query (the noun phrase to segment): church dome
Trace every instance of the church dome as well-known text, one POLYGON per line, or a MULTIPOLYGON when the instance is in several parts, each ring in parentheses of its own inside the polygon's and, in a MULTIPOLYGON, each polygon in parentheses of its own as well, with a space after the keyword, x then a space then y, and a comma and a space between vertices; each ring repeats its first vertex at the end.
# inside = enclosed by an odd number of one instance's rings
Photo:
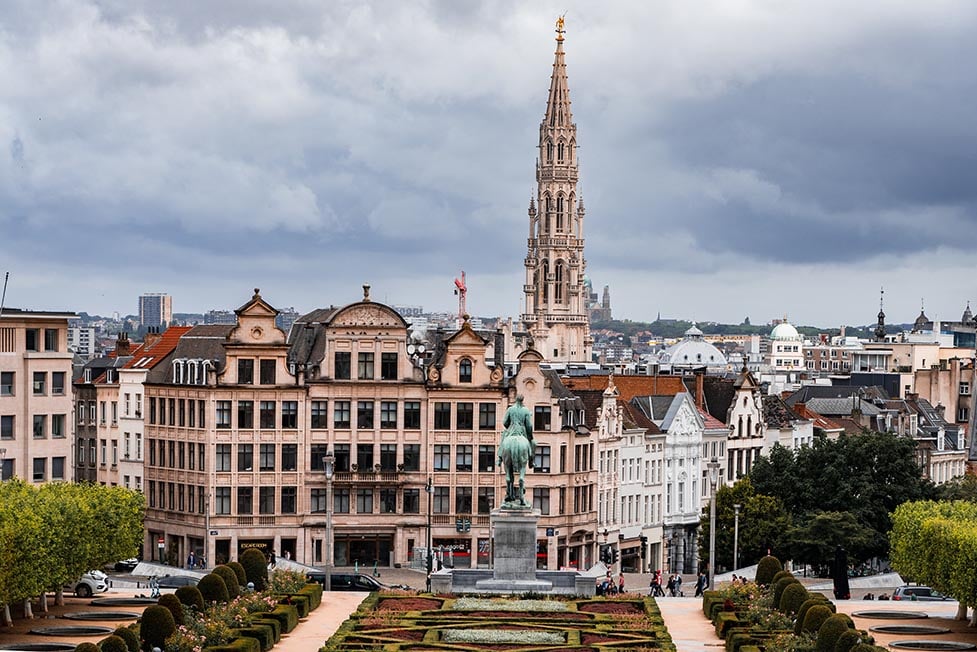
POLYGON ((786 321, 784 321, 773 328, 769 337, 773 340, 799 340, 800 336, 796 328, 786 321))
POLYGON ((684 339, 667 348, 660 356, 660 362, 681 368, 682 367, 692 368, 705 366, 709 367, 726 368, 727 360, 725 356, 718 348, 702 339, 702 332, 694 326, 687 331, 684 339))

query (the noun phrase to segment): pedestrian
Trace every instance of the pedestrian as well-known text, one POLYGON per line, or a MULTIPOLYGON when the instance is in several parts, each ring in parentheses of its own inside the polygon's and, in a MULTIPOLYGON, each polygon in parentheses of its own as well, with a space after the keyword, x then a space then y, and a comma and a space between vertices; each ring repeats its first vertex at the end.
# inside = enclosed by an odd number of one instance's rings
POLYGON ((189 553, 186 564, 188 569, 192 570, 195 566, 196 561, 195 554, 192 549, 189 553))
POLYGON ((678 593, 679 597, 683 597, 684 595, 682 592, 682 579, 681 575, 676 573, 676 592, 678 593))
POLYGON ((676 597, 676 587, 675 574, 671 574, 667 582, 666 587, 671 597, 676 597))
POLYGON ((732 584, 735 585, 737 584, 739 579, 737 575, 733 573, 732 578, 732 584))
POLYGON ((623 594, 625 591, 625 580, 623 572, 619 575, 618 592, 619 594, 623 594))
POLYGON ((700 572, 697 578, 696 584, 695 597, 699 597, 702 596, 707 584, 707 580, 706 576, 704 572, 700 572))
POLYGON ((284 557, 287 561, 291 559, 291 555, 289 550, 286 550, 284 553, 284 557))

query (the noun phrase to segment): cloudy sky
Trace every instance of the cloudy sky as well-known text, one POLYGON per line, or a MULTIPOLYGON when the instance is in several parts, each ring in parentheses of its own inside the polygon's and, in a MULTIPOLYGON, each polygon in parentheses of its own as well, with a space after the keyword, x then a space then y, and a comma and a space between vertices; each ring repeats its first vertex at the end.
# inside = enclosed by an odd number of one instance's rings
POLYGON ((168 291, 178 312, 237 307, 258 287, 273 305, 301 310, 356 300, 369 282, 375 299, 445 311, 456 307, 452 281, 462 268, 468 273, 470 313, 489 316, 519 314, 537 135, 551 72, 555 16, 566 10, 568 73, 580 148, 588 273, 597 289, 610 284, 615 316, 763 322, 786 314, 795 322, 827 326, 873 322, 883 284, 890 321, 912 321, 923 299, 930 318, 958 319, 968 298, 977 300, 974 260, 977 230, 977 3, 970 0, 629 2, 254 0, 3 0, 0 17, 0 272, 10 270, 7 306, 132 314, 140 292, 168 291))

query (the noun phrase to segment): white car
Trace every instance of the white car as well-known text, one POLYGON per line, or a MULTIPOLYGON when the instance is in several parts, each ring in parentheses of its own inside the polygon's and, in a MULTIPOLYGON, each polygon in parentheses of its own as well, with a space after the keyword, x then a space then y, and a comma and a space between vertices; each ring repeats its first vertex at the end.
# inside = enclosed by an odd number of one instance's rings
POLYGON ((108 579, 106 574, 99 570, 91 570, 83 575, 80 579, 66 587, 73 591, 76 596, 84 598, 90 597, 94 594, 108 591, 108 579))

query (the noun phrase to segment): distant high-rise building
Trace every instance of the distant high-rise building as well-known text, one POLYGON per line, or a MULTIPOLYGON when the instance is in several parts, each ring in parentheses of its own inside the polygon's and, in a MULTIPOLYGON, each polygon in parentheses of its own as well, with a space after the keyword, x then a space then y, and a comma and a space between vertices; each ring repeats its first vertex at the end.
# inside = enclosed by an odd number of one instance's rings
POLYGON ((275 319, 276 325, 281 330, 287 335, 290 331, 292 326, 299 317, 299 313, 292 307, 281 309, 275 319))
POLYGON ((172 321, 172 297, 164 293, 147 293, 139 297, 139 318, 141 326, 152 326, 167 327, 172 321))
POLYGON ((233 311, 225 310, 210 310, 204 314, 204 324, 207 325, 232 324, 237 324, 237 319, 233 311))
POLYGON ((69 326, 68 331, 68 346, 69 350, 83 357, 90 357, 95 355, 97 342, 95 327, 85 326, 69 326))

